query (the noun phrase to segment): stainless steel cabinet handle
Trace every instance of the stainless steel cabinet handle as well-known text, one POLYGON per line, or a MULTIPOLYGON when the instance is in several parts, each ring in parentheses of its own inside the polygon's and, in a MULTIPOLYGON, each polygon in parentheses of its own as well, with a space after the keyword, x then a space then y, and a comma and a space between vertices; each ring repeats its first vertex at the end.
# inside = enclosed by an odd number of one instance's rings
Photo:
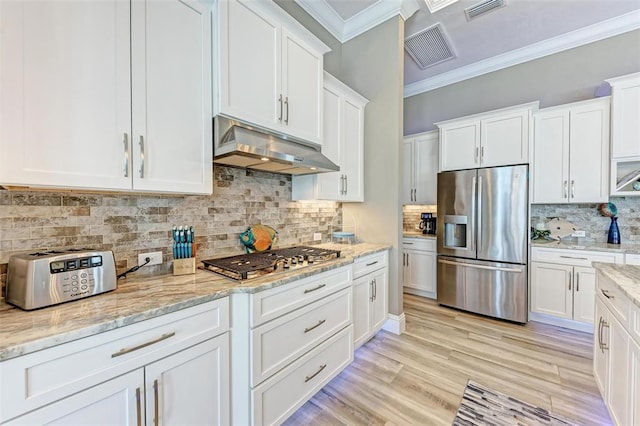
MULTIPOLYGON (((609 348, 605 342, 603 340, 601 348, 603 353, 604 353, 604 350, 609 350, 609 348)), ((603 319, 602 326, 603 332, 604 334, 604 328, 608 328, 610 327, 608 323, 603 319)))
POLYGON ((153 384, 154 398, 154 426, 158 426, 159 424, 159 396, 158 381, 159 380, 155 379, 153 384))
POLYGON ((304 329, 304 333, 307 333, 311 331, 325 323, 327 321, 324 319, 322 320, 321 320, 315 325, 304 329))
POLYGON ((409 259, 410 255, 411 254, 407 253, 407 266, 409 266, 409 259))
POLYGON ((280 121, 282 121, 283 115, 283 98, 281 93, 278 100, 278 101, 280 105, 280 111, 278 119, 280 121))
POLYGON ((576 282, 575 286, 576 292, 579 292, 579 278, 580 274, 578 273, 576 273, 575 279, 576 277, 576 282))
POLYGON ((481 153, 480 155, 481 161, 484 161, 484 146, 482 146, 481 149, 481 153))
POLYGON ((374 295, 373 297, 375 301, 377 298, 377 279, 374 278, 373 283, 374 295))
POLYGON ((569 280, 568 289, 570 292, 572 288, 572 273, 570 272, 568 272, 569 276, 569 280))
POLYGON ((129 145, 128 134, 124 132, 124 137, 123 141, 124 147, 124 177, 129 177, 129 145))
POLYGON ((476 146, 475 151, 475 161, 478 162, 479 158, 479 147, 476 146))
POLYGON ((286 116, 284 120, 285 124, 288 124, 289 118, 289 106, 288 95, 285 99, 284 103, 286 111, 286 116))
POLYGON ((559 257, 568 259, 583 260, 589 260, 588 258, 584 257, 578 257, 562 255, 559 257))
POLYGON ((170 333, 167 333, 155 339, 133 347, 129 348, 124 348, 117 352, 112 354, 111 357, 113 358, 121 356, 135 351, 146 347, 167 339, 176 335, 175 331, 170 333))
POLYGON ((136 387, 136 412, 137 426, 142 426, 142 421, 141 400, 141 391, 140 387, 136 387))
POLYGON ((345 186, 345 190, 344 194, 347 195, 348 193, 348 175, 345 175, 344 178, 345 186))
POLYGON ((575 184, 574 180, 571 180, 571 198, 575 198, 575 184))
POLYGON ((608 299, 615 299, 615 297, 610 295, 609 294, 607 290, 602 290, 601 288, 601 293, 608 299))
POLYGON ((599 347, 604 354, 604 352, 602 348, 602 336, 601 334, 602 330, 602 326, 603 318, 601 317, 599 318, 598 329, 598 341, 599 347))
POLYGON ((568 182, 569 181, 565 180, 563 186, 564 189, 563 194, 563 198, 568 198, 568 182))
POLYGON ((367 267, 370 266, 374 265, 378 263, 378 261, 373 261, 375 262, 367 263, 366 265, 367 267))
POLYGON ((304 290, 304 294, 305 294, 316 291, 326 286, 326 284, 321 284, 316 287, 310 289, 306 289, 304 290))
POLYGON ((413 190, 413 201, 416 202, 417 200, 417 190, 415 187, 413 190))
POLYGON ((140 148, 140 152, 141 162, 139 171, 140 173, 140 178, 144 178, 145 157, 144 140, 144 138, 141 134, 139 142, 140 148))
POLYGON ((369 298, 370 302, 373 302, 374 298, 373 300, 373 280, 372 280, 369 282, 370 286, 370 296, 369 298))
POLYGON ((406 266, 406 253, 403 253, 403 266, 406 266))
POLYGON ((322 364, 319 369, 315 373, 310 376, 306 376, 305 379, 305 383, 311 380, 326 368, 327 364, 322 364))

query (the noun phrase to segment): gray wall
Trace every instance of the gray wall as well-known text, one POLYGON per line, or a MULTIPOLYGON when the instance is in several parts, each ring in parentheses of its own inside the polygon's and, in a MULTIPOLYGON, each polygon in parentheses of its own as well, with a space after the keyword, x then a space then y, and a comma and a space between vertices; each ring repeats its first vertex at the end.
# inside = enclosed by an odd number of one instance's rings
POLYGON ((364 180, 365 188, 365 203, 343 203, 343 216, 345 223, 351 218, 355 219, 358 232, 363 239, 372 242, 385 243, 393 246, 389 258, 389 312, 396 315, 402 314, 402 272, 398 262, 402 231, 400 190, 401 186, 400 172, 403 105, 403 53, 404 23, 400 17, 395 17, 344 44, 342 48, 342 81, 369 99, 365 112, 364 180))
POLYGON ((434 129, 433 123, 441 121, 527 102, 540 100, 540 108, 593 98, 596 90, 604 79, 640 71, 640 30, 627 33, 531 61, 407 98, 404 102, 404 135, 412 134, 434 129))

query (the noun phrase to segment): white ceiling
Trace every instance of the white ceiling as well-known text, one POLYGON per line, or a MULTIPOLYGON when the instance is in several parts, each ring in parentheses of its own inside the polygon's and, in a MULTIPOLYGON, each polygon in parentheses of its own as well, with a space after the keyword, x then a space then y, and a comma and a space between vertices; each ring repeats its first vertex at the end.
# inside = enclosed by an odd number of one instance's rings
MULTIPOLYGON (((405 51, 405 96, 419 93, 539 57, 632 30, 640 28, 640 0, 506 0, 506 6, 491 11, 468 22, 463 9, 476 4, 481 0, 460 0, 433 13, 430 12, 424 0, 295 0, 343 43, 394 15, 400 14, 405 20, 405 38, 438 23, 442 26, 456 57, 452 59, 422 70, 405 51)), ((637 46, 630 46, 630 54, 640 55, 640 38, 637 46)), ((429 0, 436 3, 442 0, 429 0)))

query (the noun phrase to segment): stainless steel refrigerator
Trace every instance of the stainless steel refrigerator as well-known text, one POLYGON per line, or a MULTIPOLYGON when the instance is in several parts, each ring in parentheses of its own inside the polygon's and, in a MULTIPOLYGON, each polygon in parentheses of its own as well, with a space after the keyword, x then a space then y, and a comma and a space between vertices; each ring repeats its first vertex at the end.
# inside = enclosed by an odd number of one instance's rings
POLYGON ((528 301, 527 244, 529 220, 528 215, 528 167, 523 165, 446 172, 438 173, 437 236, 437 300, 440 304, 490 316, 522 323, 527 322, 528 301))

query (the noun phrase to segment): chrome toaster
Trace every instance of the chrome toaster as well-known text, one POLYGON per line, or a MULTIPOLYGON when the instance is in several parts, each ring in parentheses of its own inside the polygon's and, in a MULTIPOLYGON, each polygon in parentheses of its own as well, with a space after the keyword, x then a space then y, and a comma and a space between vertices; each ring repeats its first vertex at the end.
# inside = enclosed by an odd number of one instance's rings
POLYGON ((116 289, 117 281, 114 257, 112 251, 102 251, 86 249, 57 250, 14 255, 9 260, 7 274, 6 302, 26 310, 30 310, 88 297, 116 289))

